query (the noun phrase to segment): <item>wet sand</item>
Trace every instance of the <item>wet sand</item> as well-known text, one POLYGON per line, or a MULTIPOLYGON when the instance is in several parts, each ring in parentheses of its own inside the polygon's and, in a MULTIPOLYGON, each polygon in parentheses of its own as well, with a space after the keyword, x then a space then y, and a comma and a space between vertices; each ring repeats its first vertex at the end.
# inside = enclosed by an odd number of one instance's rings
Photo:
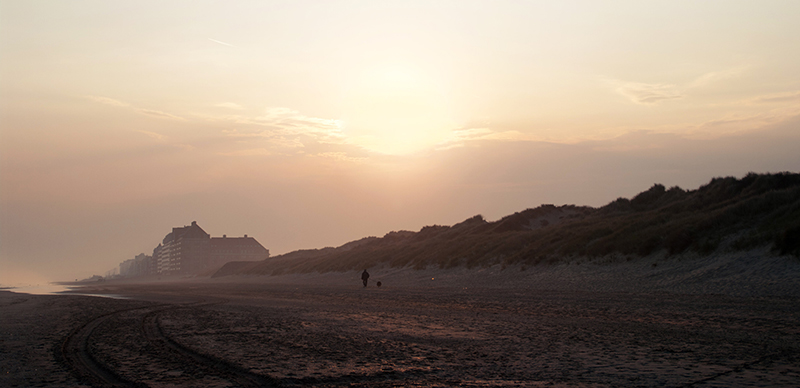
POLYGON ((429 387, 452 386, 546 386, 583 387, 796 386, 800 378, 800 299, 793 297, 556 290, 505 288, 384 286, 363 288, 357 283, 281 283, 232 280, 139 284, 106 284, 85 288, 80 292, 125 295, 131 300, 68 295, 31 295, 0 292, 1 367, 0 386, 19 387, 99 386, 200 387, 281 386, 429 387))

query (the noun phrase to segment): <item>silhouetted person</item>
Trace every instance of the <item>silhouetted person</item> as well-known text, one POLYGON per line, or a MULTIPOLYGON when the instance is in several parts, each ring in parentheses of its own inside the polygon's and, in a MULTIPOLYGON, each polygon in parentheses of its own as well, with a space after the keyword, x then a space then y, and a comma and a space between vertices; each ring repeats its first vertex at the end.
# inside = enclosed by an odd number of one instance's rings
POLYGON ((361 278, 363 282, 364 287, 366 287, 368 283, 368 280, 370 276, 366 269, 365 269, 361 275, 361 278))

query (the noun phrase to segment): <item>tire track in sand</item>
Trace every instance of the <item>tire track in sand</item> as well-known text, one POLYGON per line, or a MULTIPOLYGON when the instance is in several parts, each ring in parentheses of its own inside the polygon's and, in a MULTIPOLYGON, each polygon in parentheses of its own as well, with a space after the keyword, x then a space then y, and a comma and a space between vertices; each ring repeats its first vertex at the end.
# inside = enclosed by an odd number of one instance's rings
POLYGON ((60 356, 80 380, 94 387, 131 388, 147 387, 147 384, 128 380, 93 354, 89 344, 91 337, 104 334, 99 328, 103 323, 121 314, 133 312, 141 314, 140 329, 145 337, 156 349, 152 355, 161 358, 169 358, 185 364, 192 364, 206 373, 220 378, 241 387, 276 387, 281 385, 277 379, 253 373, 239 366, 218 358, 200 353, 180 344, 165 334, 160 325, 160 315, 169 311, 225 303, 217 300, 216 302, 200 302, 187 305, 161 305, 121 309, 98 316, 87 322, 68 335, 62 343, 60 356))
POLYGON ((133 387, 137 388, 146 387, 146 385, 130 381, 125 379, 95 357, 91 352, 88 342, 99 325, 116 315, 136 310, 151 310, 159 306, 150 306, 117 310, 97 317, 86 323, 72 332, 64 341, 60 349, 62 357, 79 380, 87 382, 94 387, 133 387))
POLYGON ((141 323, 142 332, 150 343, 182 359, 188 363, 193 363, 211 374, 233 383, 241 387, 277 387, 281 385, 278 379, 254 373, 237 365, 210 355, 203 354, 180 344, 165 334, 160 326, 160 315, 167 311, 194 307, 198 307, 221 303, 223 302, 211 302, 209 303, 201 303, 191 306, 173 306, 152 311, 144 314, 141 323))

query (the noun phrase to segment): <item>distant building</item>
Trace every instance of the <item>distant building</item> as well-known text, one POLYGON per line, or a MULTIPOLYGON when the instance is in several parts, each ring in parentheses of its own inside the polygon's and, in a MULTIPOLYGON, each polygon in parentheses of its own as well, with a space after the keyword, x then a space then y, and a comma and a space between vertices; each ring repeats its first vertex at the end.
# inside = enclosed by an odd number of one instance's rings
POLYGON ((150 265, 147 269, 151 275, 160 274, 197 274, 207 270, 219 267, 230 261, 250 261, 263 260, 269 257, 269 251, 253 238, 246 235, 242 237, 211 237, 194 221, 188 226, 173 228, 171 233, 167 234, 159 245, 153 249, 153 256, 149 258, 150 265))
POLYGON ((162 241, 162 248, 159 253, 158 262, 158 273, 197 273, 206 267, 208 256, 210 239, 210 235, 194 222, 189 226, 179 227, 173 228, 171 233, 167 234, 162 241))
POLYGON ((122 262, 119 266, 119 274, 122 276, 128 277, 133 276, 132 273, 131 269, 133 265, 134 259, 130 259, 122 262))
POLYGON ((154 248, 152 255, 150 273, 150 275, 157 275, 162 267, 160 262, 161 252, 163 247, 160 242, 159 245, 154 248))
POLYGON ((141 253, 134 258, 122 262, 119 267, 119 275, 125 277, 132 277, 143 276, 151 274, 152 257, 143 253, 141 253))
POLYGON ((234 237, 230 238, 225 235, 222 237, 215 237, 210 239, 210 247, 208 261, 208 266, 213 267, 220 267, 226 263, 232 261, 255 261, 262 260, 269 257, 269 251, 253 238, 249 237, 245 233, 244 237, 234 237))

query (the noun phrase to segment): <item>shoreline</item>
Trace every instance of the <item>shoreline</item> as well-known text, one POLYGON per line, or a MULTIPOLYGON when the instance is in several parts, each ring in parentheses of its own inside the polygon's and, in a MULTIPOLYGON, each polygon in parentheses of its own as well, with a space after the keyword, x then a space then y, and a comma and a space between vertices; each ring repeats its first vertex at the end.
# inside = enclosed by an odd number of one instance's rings
MULTIPOLYGON (((704 257, 685 255, 670 257, 664 254, 653 255, 631 262, 616 257, 576 258, 571 263, 527 266, 519 264, 509 265, 498 264, 483 268, 471 268, 460 267, 445 269, 430 267, 423 269, 377 266, 370 269, 370 288, 380 281, 384 290, 403 288, 417 289, 444 288, 460 289, 464 288, 513 289, 532 291, 565 291, 645 293, 661 293, 703 295, 715 294, 742 297, 773 297, 800 298, 800 260, 791 256, 772 256, 763 249, 744 252, 725 253, 704 257)), ((274 275, 232 275, 220 277, 174 277, 168 280, 149 278, 118 279, 79 285, 79 287, 101 290, 129 284, 154 285, 175 283, 214 284, 276 284, 312 286, 345 286, 361 284, 360 270, 343 272, 305 273, 274 275)))

